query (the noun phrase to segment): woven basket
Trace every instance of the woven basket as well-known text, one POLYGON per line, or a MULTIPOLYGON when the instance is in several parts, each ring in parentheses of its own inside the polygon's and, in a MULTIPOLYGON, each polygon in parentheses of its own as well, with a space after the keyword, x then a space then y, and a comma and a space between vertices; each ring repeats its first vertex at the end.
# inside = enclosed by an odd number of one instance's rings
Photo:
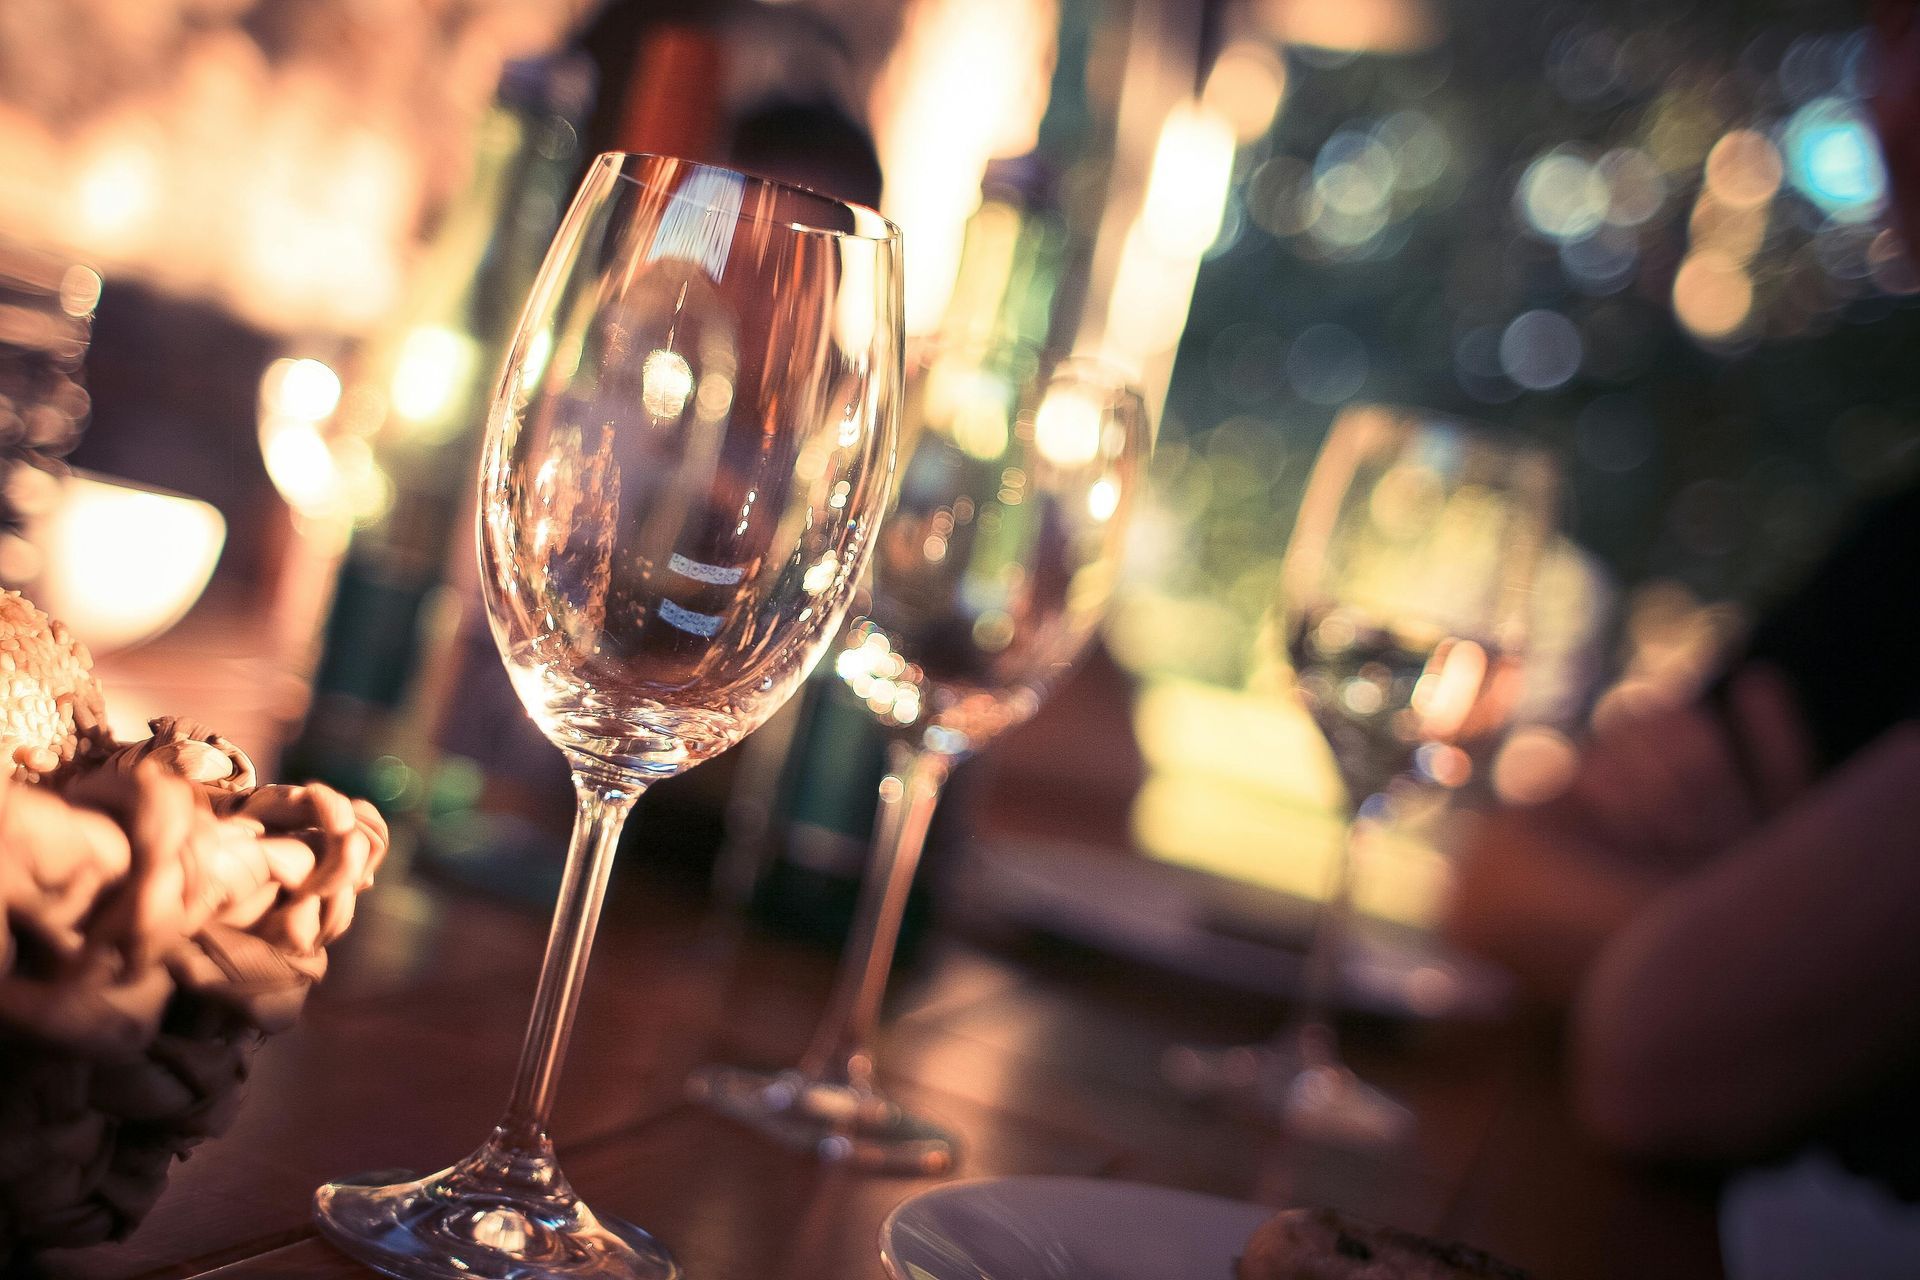
POLYGON ((12 764, 0 768, 0 1113, 0 1273, 24 1253, 122 1238, 159 1197, 173 1161, 232 1122, 253 1049, 263 1037, 291 1024, 326 965, 324 946, 342 933, 387 848, 387 828, 375 809, 324 787, 258 786, 247 756, 221 737, 182 719, 155 720, 151 738, 129 744, 111 740, 84 648, 14 593, 0 594, 0 750, 12 764))

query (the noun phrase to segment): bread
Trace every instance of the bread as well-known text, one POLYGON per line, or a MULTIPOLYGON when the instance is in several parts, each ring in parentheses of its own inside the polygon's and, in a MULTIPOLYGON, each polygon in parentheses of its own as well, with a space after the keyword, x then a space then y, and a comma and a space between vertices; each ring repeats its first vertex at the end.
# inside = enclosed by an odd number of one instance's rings
POLYGON ((1527 1280, 1526 1274, 1467 1246, 1436 1241, 1404 1231, 1357 1222, 1327 1209, 1288 1209, 1262 1225, 1248 1241, 1236 1266, 1236 1280, 1527 1280))

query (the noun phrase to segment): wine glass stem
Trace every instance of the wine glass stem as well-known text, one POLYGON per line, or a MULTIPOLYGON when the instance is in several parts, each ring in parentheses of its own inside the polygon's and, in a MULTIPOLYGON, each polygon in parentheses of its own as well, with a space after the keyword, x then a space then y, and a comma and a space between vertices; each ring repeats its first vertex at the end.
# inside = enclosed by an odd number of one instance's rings
POLYGON ((809 1078, 871 1089, 873 1076, 871 1044, 897 943, 909 890, 923 851, 931 819, 953 761, 945 754, 896 742, 890 749, 890 769, 880 786, 874 850, 827 1014, 799 1067, 809 1078))
POLYGON ((1351 929, 1356 865, 1355 849, 1374 823, 1368 815, 1383 801, 1377 794, 1359 805, 1344 829, 1326 900, 1315 914, 1314 928, 1304 962, 1294 1016, 1282 1034, 1300 1065, 1309 1067, 1339 1065, 1338 1043, 1329 1015, 1340 986, 1343 959, 1351 929))
POLYGON ((645 783, 633 778, 576 764, 573 777, 577 798, 577 812, 562 883, 510 1100, 488 1146, 528 1154, 550 1151, 547 1128, 619 834, 645 783))

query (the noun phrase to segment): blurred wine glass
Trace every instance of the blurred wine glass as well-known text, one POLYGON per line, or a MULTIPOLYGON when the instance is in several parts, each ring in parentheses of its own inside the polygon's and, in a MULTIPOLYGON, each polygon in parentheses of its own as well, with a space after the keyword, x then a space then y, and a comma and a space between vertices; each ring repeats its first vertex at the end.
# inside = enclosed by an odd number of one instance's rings
POLYGON ((1558 482, 1551 458, 1539 449, 1477 427, 1419 412, 1369 407, 1350 411, 1336 423, 1309 480, 1281 572, 1277 619, 1299 698, 1327 742, 1348 798, 1347 829, 1301 971, 1293 1020, 1270 1044, 1217 1051, 1175 1047, 1162 1064, 1171 1083, 1194 1095, 1249 1089, 1292 1130, 1340 1145, 1390 1143, 1410 1130, 1411 1113, 1345 1067, 1330 1020, 1353 918, 1354 847, 1376 837, 1395 812, 1396 792, 1417 781, 1458 788, 1505 729, 1521 689, 1534 575, 1552 530, 1558 482))
POLYGON ((790 1145, 878 1170, 939 1174, 956 1161, 953 1136, 893 1103, 877 1082, 873 1040, 906 900, 941 788, 955 765, 1034 713, 1079 657, 1106 609, 1119 568, 1127 519, 1143 476, 1149 429, 1141 396, 1122 375, 1091 360, 1071 359, 1045 370, 1018 349, 935 348, 913 380, 897 505, 883 529, 874 564, 872 605, 844 634, 834 660, 836 674, 890 734, 890 769, 882 782, 873 856, 828 1013, 798 1066, 778 1072, 707 1066, 690 1081, 694 1096, 790 1145))
POLYGON ((314 1215, 326 1238, 390 1276, 531 1280, 552 1277, 667 1277, 677 1273, 666 1253, 643 1231, 596 1215, 572 1192, 554 1157, 547 1124, 617 838, 636 798, 650 785, 715 755, 761 724, 791 693, 836 635, 869 558, 889 485, 901 389, 899 235, 872 211, 721 169, 655 156, 604 154, 593 163, 538 276, 500 381, 480 474, 479 555, 494 638, 527 711, 572 766, 580 811, 512 1095, 493 1134, 467 1159, 425 1179, 382 1187, 332 1183, 317 1192, 314 1215))

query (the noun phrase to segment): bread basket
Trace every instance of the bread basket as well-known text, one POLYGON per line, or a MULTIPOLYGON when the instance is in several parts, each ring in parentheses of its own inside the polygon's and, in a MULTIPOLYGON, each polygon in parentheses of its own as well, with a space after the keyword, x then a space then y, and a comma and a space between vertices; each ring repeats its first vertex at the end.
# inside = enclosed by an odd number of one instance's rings
POLYGON ((345 930, 387 847, 387 826, 373 807, 322 786, 259 786, 247 756, 219 735, 178 717, 153 721, 151 738, 119 743, 106 730, 102 696, 84 646, 15 592, 0 593, 0 931, 0 1272, 28 1253, 122 1238, 158 1199, 173 1162, 228 1126, 237 1110, 252 1051, 264 1037, 291 1025, 326 965, 325 946, 345 930))

